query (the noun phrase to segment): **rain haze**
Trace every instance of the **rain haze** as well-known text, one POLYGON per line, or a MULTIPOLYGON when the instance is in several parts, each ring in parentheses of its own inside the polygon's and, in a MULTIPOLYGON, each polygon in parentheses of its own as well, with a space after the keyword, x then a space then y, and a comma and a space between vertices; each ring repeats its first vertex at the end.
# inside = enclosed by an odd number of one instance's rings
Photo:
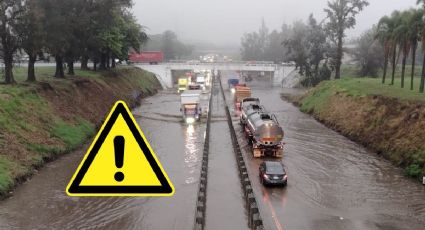
MULTIPOLYGON (((153 1, 143 0, 135 0, 134 13, 142 25, 146 26, 148 34, 157 34, 169 29, 175 31, 181 39, 189 42, 194 41, 210 42, 219 45, 239 45, 241 36, 246 32, 250 32, 258 29, 263 17, 269 30, 279 29, 283 23, 291 24, 295 20, 305 20, 311 12, 320 21, 326 16, 323 10, 327 5, 327 1, 323 0, 267 0, 257 1, 235 0, 216 0, 212 1, 198 0, 157 0, 153 1)), ((389 14, 395 10, 404 10, 416 5, 416 0, 369 0, 370 5, 357 17, 357 24, 355 28, 346 32, 350 36, 357 36, 374 24, 384 15, 389 14)))

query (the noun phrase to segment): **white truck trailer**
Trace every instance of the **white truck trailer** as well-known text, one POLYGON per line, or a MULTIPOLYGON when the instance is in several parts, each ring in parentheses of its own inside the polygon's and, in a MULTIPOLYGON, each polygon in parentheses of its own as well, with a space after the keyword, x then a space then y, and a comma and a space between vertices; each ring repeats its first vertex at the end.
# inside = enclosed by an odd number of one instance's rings
POLYGON ((200 90, 187 90, 181 94, 181 106, 180 110, 182 113, 183 120, 187 123, 194 123, 195 121, 199 121, 201 118, 202 111, 200 101, 200 99, 202 91, 200 90))

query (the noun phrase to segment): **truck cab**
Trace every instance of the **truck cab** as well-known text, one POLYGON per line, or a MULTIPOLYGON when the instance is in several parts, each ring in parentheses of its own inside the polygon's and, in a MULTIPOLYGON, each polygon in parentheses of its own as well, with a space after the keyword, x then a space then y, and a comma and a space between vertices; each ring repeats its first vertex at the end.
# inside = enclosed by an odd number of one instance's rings
POLYGON ((205 90, 206 88, 206 79, 204 75, 200 74, 198 74, 196 78, 196 84, 201 86, 202 90, 205 90))
POLYGON ((189 81, 187 77, 181 77, 183 78, 179 78, 178 83, 178 93, 180 93, 186 90, 187 90, 188 85, 189 81))
POLYGON ((202 111, 200 103, 200 98, 202 91, 200 90, 187 90, 181 94, 181 106, 180 110, 182 113, 182 117, 185 122, 189 124, 196 122, 194 121, 199 121, 201 118, 202 111))

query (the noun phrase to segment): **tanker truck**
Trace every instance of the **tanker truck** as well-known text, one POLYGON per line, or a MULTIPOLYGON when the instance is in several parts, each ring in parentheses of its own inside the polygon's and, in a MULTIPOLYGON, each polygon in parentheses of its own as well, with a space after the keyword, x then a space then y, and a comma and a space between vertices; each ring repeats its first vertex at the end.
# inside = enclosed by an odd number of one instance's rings
POLYGON ((263 110, 262 106, 260 104, 260 100, 257 98, 247 98, 243 99, 240 106, 241 110, 240 117, 240 124, 243 126, 245 126, 247 122, 247 116, 251 114, 263 110))
POLYGON ((270 114, 265 111, 264 107, 259 104, 259 99, 253 98, 248 98, 242 101, 241 125, 243 126, 243 130, 248 141, 252 146, 253 154, 254 158, 265 157, 263 156, 283 157, 283 142, 284 132, 282 128, 274 115, 270 114))

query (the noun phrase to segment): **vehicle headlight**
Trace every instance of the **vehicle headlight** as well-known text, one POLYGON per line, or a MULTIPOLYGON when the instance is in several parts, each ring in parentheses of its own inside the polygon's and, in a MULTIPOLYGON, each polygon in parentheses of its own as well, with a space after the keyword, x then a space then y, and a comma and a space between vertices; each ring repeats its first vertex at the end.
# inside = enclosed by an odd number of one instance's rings
POLYGON ((284 175, 283 179, 286 180, 287 180, 288 176, 286 175, 284 175))
POLYGON ((231 88, 230 92, 231 90, 231 94, 232 92, 234 95, 235 91, 235 88, 231 88))
POLYGON ((266 174, 265 174, 262 176, 266 179, 269 179, 269 176, 266 174))
POLYGON ((191 124, 195 122, 195 119, 192 117, 188 117, 187 119, 186 117, 186 122, 187 124, 191 124))

